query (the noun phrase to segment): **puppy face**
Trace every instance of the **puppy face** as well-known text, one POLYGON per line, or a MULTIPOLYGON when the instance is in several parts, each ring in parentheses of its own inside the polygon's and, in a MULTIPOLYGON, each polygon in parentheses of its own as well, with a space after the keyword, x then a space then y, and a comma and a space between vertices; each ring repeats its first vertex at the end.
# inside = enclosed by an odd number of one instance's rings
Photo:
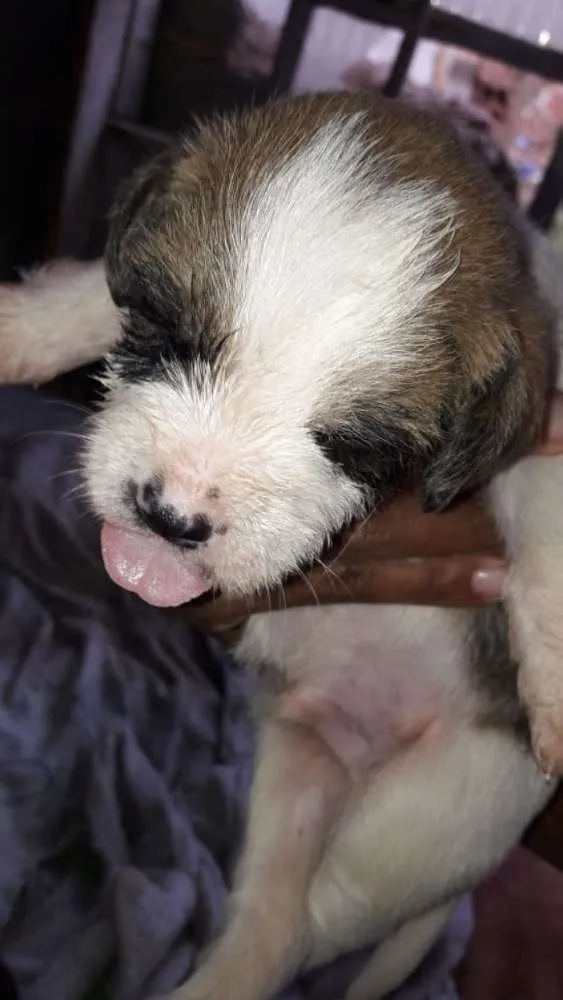
POLYGON ((87 445, 86 474, 94 505, 106 522, 106 564, 116 579, 160 603, 181 603, 212 585, 235 594, 273 586, 304 562, 313 560, 333 533, 407 486, 418 485, 428 508, 440 507, 479 483, 526 446, 538 429, 545 382, 545 332, 548 326, 506 209, 447 129, 423 113, 371 98, 326 95, 286 101, 202 128, 197 138, 141 171, 115 211, 107 254, 109 289, 123 313, 123 339, 108 363, 106 400, 87 445))

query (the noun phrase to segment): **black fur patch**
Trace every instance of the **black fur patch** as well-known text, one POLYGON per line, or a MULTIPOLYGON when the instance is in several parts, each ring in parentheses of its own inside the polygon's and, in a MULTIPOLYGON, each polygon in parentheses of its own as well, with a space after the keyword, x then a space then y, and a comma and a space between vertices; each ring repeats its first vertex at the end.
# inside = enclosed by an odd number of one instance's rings
POLYGON ((533 406, 524 383, 525 376, 518 351, 506 351, 503 363, 482 383, 475 386, 443 414, 440 448, 424 476, 421 488, 421 501, 424 512, 440 511, 486 484, 493 476, 506 468, 532 445, 538 428, 537 414, 533 412, 533 406))
POLYGON ((425 447, 405 428, 405 416, 397 405, 380 409, 375 408, 354 414, 350 421, 339 426, 311 426, 311 434, 324 455, 337 466, 353 481, 367 488, 373 495, 378 504, 388 501, 397 493, 412 487, 431 454, 431 446, 425 447))
POLYGON ((509 645, 507 612, 501 604, 474 609, 471 613, 471 620, 468 637, 470 667, 474 686, 481 699, 480 723, 485 726, 510 730, 528 747, 531 742, 526 712, 519 698, 517 680, 518 664, 511 658, 509 645))
POLYGON ((171 365, 179 366, 196 377, 203 367, 212 374, 218 370, 228 334, 214 334, 212 321, 208 325, 187 307, 183 312, 179 312, 166 323, 158 320, 152 309, 150 314, 132 309, 123 323, 123 337, 112 355, 112 362, 123 379, 132 383, 165 377, 171 365))
POLYGON ((208 296, 196 290, 192 275, 191 289, 181 288, 170 271, 162 265, 150 252, 145 252, 140 263, 131 253, 131 259, 121 263, 121 282, 119 298, 122 307, 128 310, 122 321, 123 336, 113 356, 123 378, 129 381, 139 381, 163 376, 173 362, 187 369, 203 365, 212 370, 217 368, 223 348, 229 336, 218 327, 208 296))
POLYGON ((172 364, 199 371, 203 365, 212 370, 216 368, 227 336, 218 330, 209 303, 202 294, 196 294, 193 279, 191 288, 185 288, 159 255, 159 243, 155 236, 170 224, 169 213, 174 211, 175 203, 170 191, 172 169, 177 159, 177 150, 170 149, 141 168, 125 186, 112 214, 106 253, 106 268, 109 287, 115 303, 124 311, 122 339, 112 356, 112 362, 122 378, 130 382, 144 381, 165 376, 172 364))

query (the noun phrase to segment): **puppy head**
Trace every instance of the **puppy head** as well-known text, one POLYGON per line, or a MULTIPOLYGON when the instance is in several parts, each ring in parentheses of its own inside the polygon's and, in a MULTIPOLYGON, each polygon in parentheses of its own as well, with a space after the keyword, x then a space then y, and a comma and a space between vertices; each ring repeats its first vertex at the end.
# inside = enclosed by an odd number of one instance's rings
POLYGON ((141 171, 114 212, 107 254, 109 288, 123 315, 123 338, 108 362, 106 399, 87 444, 86 475, 94 505, 105 521, 105 562, 115 579, 156 603, 182 603, 212 586, 237 594, 272 586, 319 555, 329 536, 408 486, 419 485, 428 508, 437 508, 484 481, 533 437, 540 418, 544 351, 535 310, 538 305, 516 236, 487 179, 466 158, 449 131, 423 113, 362 97, 324 95, 287 101, 202 127, 197 138, 141 171))

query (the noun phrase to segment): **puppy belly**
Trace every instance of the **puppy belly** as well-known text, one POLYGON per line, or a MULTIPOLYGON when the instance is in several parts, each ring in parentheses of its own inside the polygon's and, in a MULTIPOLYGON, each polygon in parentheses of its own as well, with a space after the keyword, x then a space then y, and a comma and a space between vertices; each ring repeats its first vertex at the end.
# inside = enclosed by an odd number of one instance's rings
POLYGON ((386 607, 342 606, 325 609, 299 609, 280 616, 260 616, 262 620, 251 622, 239 652, 248 662, 277 663, 283 677, 282 692, 274 695, 274 713, 311 727, 355 778, 422 740, 425 744, 445 731, 453 729, 470 713, 474 698, 463 672, 457 617, 432 609, 415 609, 386 607))
POLYGON ((440 731, 440 706, 437 698, 434 703, 417 696, 416 688, 409 692, 407 681, 404 690, 398 690, 392 676, 388 677, 388 685, 379 673, 376 683, 369 692, 363 684, 360 690, 346 682, 333 682, 325 685, 299 684, 281 699, 280 715, 311 728, 348 770, 352 777, 360 777, 366 770, 391 758, 406 746, 424 738, 429 739, 440 731))

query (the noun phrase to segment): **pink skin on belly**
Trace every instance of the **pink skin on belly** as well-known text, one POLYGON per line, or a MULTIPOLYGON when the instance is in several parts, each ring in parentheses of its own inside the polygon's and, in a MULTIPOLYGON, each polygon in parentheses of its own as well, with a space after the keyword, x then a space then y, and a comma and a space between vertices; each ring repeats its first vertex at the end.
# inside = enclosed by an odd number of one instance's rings
POLYGON ((439 716, 440 708, 437 701, 433 704, 425 699, 418 701, 415 696, 397 698, 390 684, 389 697, 382 697, 376 708, 367 705, 360 709, 351 687, 346 691, 344 684, 328 684, 326 689, 307 682, 298 684, 281 699, 280 717, 302 724, 315 731, 317 735, 348 770, 352 778, 360 778, 368 769, 389 759, 419 740, 433 738, 441 731, 439 716))

